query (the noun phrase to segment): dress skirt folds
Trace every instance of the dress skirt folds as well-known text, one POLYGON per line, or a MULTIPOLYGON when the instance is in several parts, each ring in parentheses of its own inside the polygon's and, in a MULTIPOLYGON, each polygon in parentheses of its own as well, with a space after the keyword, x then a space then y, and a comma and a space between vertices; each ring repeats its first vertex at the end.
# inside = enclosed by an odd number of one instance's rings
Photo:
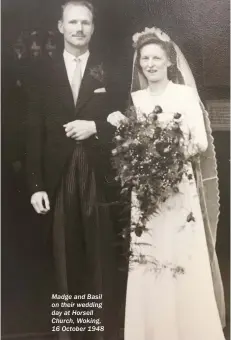
MULTIPOLYGON (((195 178, 191 164, 186 164, 185 171, 192 176, 184 176, 178 186, 179 192, 170 194, 167 199, 159 204, 157 213, 150 216, 146 225, 146 231, 139 237, 132 231, 130 245, 132 253, 136 255, 146 255, 148 259, 147 263, 134 263, 130 260, 126 300, 125 329, 124 340, 225 340, 215 295, 203 216, 195 178), (157 262, 158 266, 154 267, 153 263, 157 262)), ((177 112, 182 115, 182 120, 188 128, 189 133, 184 135, 190 155, 204 152, 208 146, 203 116, 199 102, 192 89, 186 86, 169 82, 164 92, 157 96, 152 96, 148 88, 132 93, 133 102, 136 108, 147 114, 152 112, 157 104, 164 110, 158 118, 163 125, 168 123, 170 116, 177 112)), ((131 219, 134 223, 140 215, 139 200, 138 202, 135 190, 132 194, 132 206, 131 219)), ((138 119, 142 119, 138 112, 138 119)))
MULTIPOLYGON (((95 295, 102 294, 102 300, 93 300, 96 302, 103 302, 103 309, 94 310, 94 318, 98 317, 102 320, 100 326, 104 326, 104 332, 73 332, 71 337, 63 334, 63 339, 81 339, 108 340, 116 338, 116 332, 119 328, 116 322, 117 315, 116 308, 117 299, 116 292, 116 275, 115 234, 110 217, 109 208, 105 201, 103 190, 102 179, 99 172, 94 171, 94 166, 82 142, 75 146, 74 151, 65 171, 57 194, 54 214, 53 233, 53 245, 57 280, 60 294, 66 293, 74 295, 90 294, 95 295)), ((78 326, 89 326, 87 325, 76 325, 78 326)), ((83 302, 78 300, 74 302, 83 302)), ((89 302, 93 302, 92 298, 89 302)))

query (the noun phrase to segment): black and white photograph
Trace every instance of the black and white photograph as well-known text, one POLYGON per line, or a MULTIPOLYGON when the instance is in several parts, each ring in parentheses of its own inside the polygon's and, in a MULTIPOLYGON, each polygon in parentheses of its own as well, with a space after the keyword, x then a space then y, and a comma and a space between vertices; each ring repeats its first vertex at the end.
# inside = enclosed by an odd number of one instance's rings
POLYGON ((4 340, 230 340, 230 32, 229 1, 220 0, 2 0, 2 101, 2 145, 1 164, 2 176, 1 209, 2 216, 1 231, 1 337, 4 340))

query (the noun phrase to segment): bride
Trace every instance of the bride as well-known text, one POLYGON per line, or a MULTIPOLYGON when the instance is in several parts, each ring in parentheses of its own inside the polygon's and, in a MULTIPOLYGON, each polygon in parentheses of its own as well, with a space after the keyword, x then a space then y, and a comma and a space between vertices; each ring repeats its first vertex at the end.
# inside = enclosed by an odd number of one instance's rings
MULTIPOLYGON (((161 205, 158 213, 150 217, 147 226, 147 230, 139 237, 132 231, 130 245, 132 253, 143 253, 156 259, 167 266, 158 271, 150 267, 150 263, 134 263, 130 260, 127 288, 125 322, 125 340, 224 340, 222 328, 225 323, 223 289, 215 249, 217 220, 219 211, 217 200, 218 193, 217 184, 216 164, 208 116, 198 96, 191 71, 179 48, 172 42, 168 36, 156 28, 146 29, 142 32, 133 36, 135 52, 133 70, 132 91, 131 95, 133 104, 137 110, 137 118, 141 119, 139 112, 150 114, 157 105, 164 111, 158 115, 162 121, 168 120, 170 116, 177 112, 181 114, 183 121, 183 131, 187 147, 186 156, 201 155, 200 160, 190 168, 194 174, 191 179, 184 177, 179 186, 179 192, 173 194, 161 205), (183 272, 176 275, 170 270, 171 266, 183 268, 183 272), (187 221, 188 212, 192 212, 193 218, 187 221), (148 249, 144 244, 151 245, 148 249)), ((132 203, 131 224, 139 215, 139 207, 135 192, 132 192, 132 203)), ((110 114, 107 120, 112 124, 118 126, 124 116, 118 112, 110 114)))

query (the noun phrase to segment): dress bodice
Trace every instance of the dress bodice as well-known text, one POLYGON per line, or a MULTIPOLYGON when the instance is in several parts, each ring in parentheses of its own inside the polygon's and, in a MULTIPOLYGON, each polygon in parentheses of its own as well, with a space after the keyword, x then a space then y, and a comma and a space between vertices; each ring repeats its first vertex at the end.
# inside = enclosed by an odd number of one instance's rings
POLYGON ((133 103, 137 110, 147 114, 151 113, 156 105, 160 105, 163 110, 163 113, 178 112, 185 114, 187 110, 188 106, 188 100, 190 96, 192 101, 193 89, 187 86, 176 84, 170 81, 169 82, 162 94, 158 95, 152 95, 151 91, 147 88, 143 90, 137 91, 132 93, 132 97, 133 103))
POLYGON ((187 125, 190 132, 192 141, 198 152, 202 152, 206 150, 208 143, 204 124, 203 113, 200 106, 199 102, 198 97, 194 89, 190 87, 185 85, 175 84, 173 82, 169 81, 164 91, 159 95, 152 95, 149 88, 142 90, 136 91, 131 94, 134 105, 137 111, 137 118, 142 120, 142 113, 150 114, 157 105, 161 107, 163 111, 159 116, 159 120, 164 120, 172 117, 174 113, 180 113, 184 121, 187 125))

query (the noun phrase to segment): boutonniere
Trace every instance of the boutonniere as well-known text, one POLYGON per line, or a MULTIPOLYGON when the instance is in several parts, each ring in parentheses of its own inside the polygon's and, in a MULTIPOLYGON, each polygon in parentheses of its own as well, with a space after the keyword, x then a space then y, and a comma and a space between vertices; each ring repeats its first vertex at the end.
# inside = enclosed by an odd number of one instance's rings
POLYGON ((99 64, 101 65, 98 65, 90 69, 90 75, 95 79, 102 83, 104 83, 105 77, 105 73, 103 69, 103 64, 99 64))

